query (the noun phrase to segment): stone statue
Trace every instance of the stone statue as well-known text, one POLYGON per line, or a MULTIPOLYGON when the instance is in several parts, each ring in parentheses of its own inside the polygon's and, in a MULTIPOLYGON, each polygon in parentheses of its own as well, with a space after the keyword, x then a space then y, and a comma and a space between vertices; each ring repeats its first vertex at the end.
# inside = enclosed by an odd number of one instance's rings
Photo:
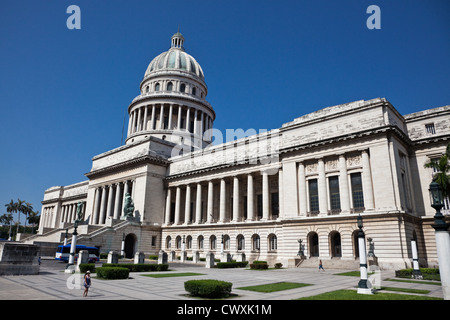
POLYGON ((83 217, 82 218, 83 213, 81 212, 83 212, 83 208, 84 202, 79 201, 77 204, 77 208, 76 210, 77 214, 77 218, 76 220, 78 221, 82 221, 83 217))
POLYGON ((134 204, 131 198, 131 197, 130 193, 126 193, 125 197, 124 210, 123 214, 124 213, 123 217, 127 218, 129 217, 133 217, 134 209, 134 204))

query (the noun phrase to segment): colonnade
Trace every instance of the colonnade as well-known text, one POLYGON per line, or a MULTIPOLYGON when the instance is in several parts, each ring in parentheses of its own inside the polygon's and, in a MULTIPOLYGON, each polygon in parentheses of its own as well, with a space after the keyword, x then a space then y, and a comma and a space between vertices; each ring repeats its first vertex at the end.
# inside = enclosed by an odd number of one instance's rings
MULTIPOLYGON (((78 202, 74 203, 71 203, 62 205, 61 210, 61 222, 73 223, 77 218, 77 208, 78 202)), ((82 214, 84 218, 85 209, 85 205, 81 207, 83 211, 82 214)))
POLYGON ((277 182, 278 174, 274 175, 270 175, 264 171, 257 173, 251 173, 247 174, 208 180, 185 185, 169 186, 166 198, 165 221, 166 225, 174 224, 174 225, 194 223, 194 224, 209 223, 220 223, 244 221, 269 220, 277 217, 279 212, 278 203, 278 195, 279 191, 277 187, 271 187, 270 181, 277 182), (219 189, 219 198, 215 197, 217 185, 219 189), (255 186, 255 178, 260 185, 255 186), (184 221, 182 221, 182 215, 184 212, 184 221), (184 202, 181 201, 184 195, 184 202), (206 220, 203 214, 206 213, 206 220), (206 199, 206 205, 203 204, 206 199), (241 189, 241 184, 244 185, 241 189))
MULTIPOLYGON (((197 108, 178 104, 156 103, 135 108, 134 110, 130 112, 128 130, 128 135, 141 131, 156 130, 178 130, 200 135, 203 135, 207 130, 212 128, 213 120, 209 114, 197 108)), ((211 134, 206 139, 211 139, 211 134)))
POLYGON ((48 206, 44 208, 43 209, 41 217, 43 227, 53 227, 52 224, 52 219, 55 212, 55 210, 56 206, 54 205, 52 206, 48 206))
POLYGON ((110 217, 114 219, 119 219, 123 213, 123 208, 125 196, 128 193, 132 194, 133 188, 134 190, 135 180, 129 180, 101 186, 96 188, 95 192, 94 209, 90 224, 105 224, 107 218, 110 217))
POLYGON ((317 214, 322 215, 341 213, 347 213, 357 211, 370 210, 374 209, 374 202, 371 172, 368 150, 361 150, 360 154, 356 156, 341 154, 331 161, 321 158, 316 159, 315 162, 306 161, 298 162, 297 166, 298 196, 298 212, 300 216, 308 216, 317 214), (336 189, 332 190, 330 183, 332 178, 337 178, 336 189), (353 183, 356 179, 361 180, 361 187, 360 191, 356 190, 357 186, 353 183), (313 198, 313 191, 317 191, 317 200, 313 198), (311 186, 312 182, 317 188, 313 190, 311 186), (336 198, 332 198, 334 190, 336 198))

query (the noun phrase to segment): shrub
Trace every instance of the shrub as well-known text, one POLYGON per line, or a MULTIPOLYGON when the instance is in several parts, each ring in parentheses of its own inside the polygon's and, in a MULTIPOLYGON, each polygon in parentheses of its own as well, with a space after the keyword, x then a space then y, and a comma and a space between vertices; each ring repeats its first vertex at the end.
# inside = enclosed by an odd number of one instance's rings
POLYGON ((95 264, 91 264, 87 263, 89 264, 81 264, 79 265, 80 269, 80 273, 87 273, 85 272, 89 270, 92 273, 94 273, 96 269, 95 266, 95 264))
POLYGON ((250 264, 250 269, 259 270, 268 269, 268 265, 266 264, 250 264))
POLYGON ((105 263, 101 266, 106 267, 117 267, 126 268, 131 272, 138 272, 157 271, 167 271, 169 266, 168 264, 111 264, 105 263))
MULTIPOLYGON (((440 278, 439 269, 431 268, 419 268, 420 271, 424 280, 435 280, 440 281, 440 278)), ((407 268, 409 269, 405 269, 397 270, 395 272, 395 276, 401 278, 412 278, 413 274, 413 268, 407 268)))
POLYGON ((159 256, 157 255, 149 255, 149 259, 152 260, 158 260, 159 256))
POLYGON ((258 269, 256 270, 268 269, 268 265, 266 261, 255 261, 251 264, 250 265, 250 269, 255 269, 253 270, 258 269))
POLYGON ((108 257, 108 253, 100 253, 100 259, 107 259, 108 257))
POLYGON ((98 267, 100 268, 96 268, 96 273, 98 278, 107 279, 127 279, 129 275, 129 269, 127 268, 113 267, 98 267))
POLYGON ((275 266, 276 269, 281 269, 283 265, 282 263, 276 263, 275 266))
POLYGON ((222 298, 227 297, 231 294, 232 283, 218 280, 211 280, 208 279, 204 280, 189 280, 184 283, 185 290, 191 294, 192 296, 196 296, 206 298, 222 298))
POLYGON ((247 261, 241 262, 237 262, 233 261, 235 262, 220 262, 216 264, 217 268, 242 268, 246 267, 248 263, 247 261))

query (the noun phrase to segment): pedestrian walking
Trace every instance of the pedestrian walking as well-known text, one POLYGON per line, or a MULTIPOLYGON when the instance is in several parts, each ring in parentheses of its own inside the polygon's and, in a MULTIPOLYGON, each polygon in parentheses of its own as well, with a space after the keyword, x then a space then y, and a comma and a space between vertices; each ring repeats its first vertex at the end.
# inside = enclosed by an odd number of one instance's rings
POLYGON ((322 270, 325 271, 325 268, 324 270, 322 260, 319 260, 319 273, 321 269, 322 270))
POLYGON ((85 289, 83 295, 83 297, 87 297, 89 288, 90 288, 91 284, 91 279, 90 272, 89 270, 85 272, 84 279, 84 285, 85 289))

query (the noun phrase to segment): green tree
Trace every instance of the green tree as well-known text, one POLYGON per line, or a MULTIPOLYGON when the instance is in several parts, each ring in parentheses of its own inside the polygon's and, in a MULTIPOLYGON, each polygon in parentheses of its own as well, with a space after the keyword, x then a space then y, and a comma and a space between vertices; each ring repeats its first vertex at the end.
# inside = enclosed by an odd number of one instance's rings
POLYGON ((39 211, 33 211, 29 214, 28 221, 32 226, 32 233, 34 233, 34 228, 39 224, 40 220, 40 218, 39 211))
POLYGON ((8 224, 9 226, 9 240, 11 240, 11 230, 13 218, 13 215, 10 213, 6 214, 2 214, 4 215, 0 216, 0 223, 4 224, 8 224))
POLYGON ((450 196, 450 165, 449 161, 450 157, 450 142, 446 148, 446 153, 442 155, 439 159, 435 160, 431 160, 425 164, 425 168, 431 168, 435 171, 433 175, 433 181, 437 182, 440 186, 444 197, 450 196))

